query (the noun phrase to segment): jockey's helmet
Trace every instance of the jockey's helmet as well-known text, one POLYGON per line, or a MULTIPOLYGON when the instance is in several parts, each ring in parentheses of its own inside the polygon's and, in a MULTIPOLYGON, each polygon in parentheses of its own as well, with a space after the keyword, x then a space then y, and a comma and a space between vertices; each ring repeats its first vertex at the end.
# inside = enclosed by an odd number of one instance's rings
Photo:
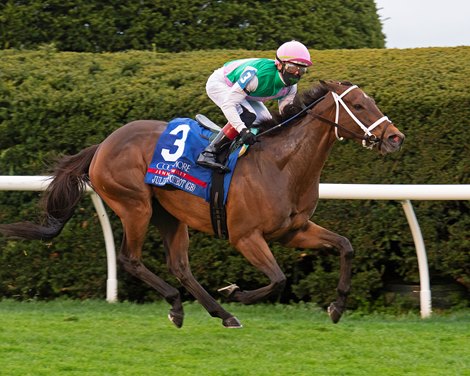
POLYGON ((289 62, 301 65, 308 66, 312 65, 310 54, 306 46, 299 42, 294 40, 292 40, 281 45, 277 50, 276 55, 276 59, 281 63, 285 62, 289 62))
POLYGON ((307 67, 312 65, 309 51, 302 43, 292 40, 281 45, 276 52, 276 62, 281 65, 278 68, 282 79, 286 86, 290 86, 295 84, 299 81, 301 76, 307 71, 307 67))

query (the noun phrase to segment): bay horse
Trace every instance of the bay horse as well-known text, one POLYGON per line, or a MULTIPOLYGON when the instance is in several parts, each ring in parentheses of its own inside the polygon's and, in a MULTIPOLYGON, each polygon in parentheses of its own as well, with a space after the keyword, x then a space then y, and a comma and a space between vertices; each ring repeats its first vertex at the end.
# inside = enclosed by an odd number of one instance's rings
MULTIPOLYGON (((254 266, 269 278, 270 283, 263 287, 245 291, 234 285, 219 289, 232 300, 248 304, 280 292, 287 281, 267 243, 275 240, 287 247, 316 249, 325 248, 340 252, 340 274, 336 299, 328 308, 329 315, 334 324, 339 321, 345 309, 347 296, 350 290, 353 249, 348 239, 321 227, 310 220, 318 203, 320 174, 336 139, 352 139, 371 149, 375 149, 384 154, 399 150, 405 137, 388 118, 381 113, 373 99, 356 86, 345 82, 321 81, 307 91, 300 93, 282 116, 278 114, 258 137, 258 141, 237 163, 227 199, 226 207, 229 242, 254 266)), ((183 325, 184 314, 180 292, 146 268, 142 261, 142 249, 148 226, 152 222, 158 229, 162 238, 169 270, 212 316, 220 318, 225 327, 242 327, 240 321, 225 309, 200 285, 191 272, 188 257, 189 240, 188 227, 213 235, 209 203, 203 199, 180 190, 152 186, 144 183, 144 176, 151 161, 155 145, 167 125, 165 121, 137 120, 121 127, 108 136, 102 143, 91 146, 72 156, 66 156, 59 160, 55 168, 50 186, 43 196, 45 220, 43 225, 28 222, 0 225, 0 233, 6 236, 46 240, 57 236, 70 218, 88 182, 120 219, 123 227, 123 237, 118 259, 125 270, 157 290, 171 306, 168 316, 177 328, 183 325)))

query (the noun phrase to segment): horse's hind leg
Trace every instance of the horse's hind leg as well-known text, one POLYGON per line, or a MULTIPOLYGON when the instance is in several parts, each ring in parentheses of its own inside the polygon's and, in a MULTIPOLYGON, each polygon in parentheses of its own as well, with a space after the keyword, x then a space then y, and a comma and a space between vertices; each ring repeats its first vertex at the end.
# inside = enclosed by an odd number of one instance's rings
POLYGON ((197 282, 190 269, 188 254, 189 240, 188 229, 186 225, 161 208, 158 212, 157 220, 156 224, 161 233, 165 249, 167 253, 167 258, 168 266, 170 270, 187 290, 191 294, 193 295, 212 317, 217 317, 221 318, 225 327, 232 328, 240 328, 242 326, 238 319, 228 312, 197 282))
POLYGON ((122 247, 118 257, 121 264, 126 271, 132 275, 146 283, 157 291, 172 307, 169 312, 168 317, 169 319, 176 327, 181 328, 183 324, 184 316, 184 312, 180 295, 178 290, 150 271, 146 267, 142 262, 140 258, 131 257, 128 251, 126 235, 124 235, 122 247))
POLYGON ((169 318, 178 328, 183 325, 184 313, 179 291, 157 276, 145 267, 141 260, 143 246, 152 211, 150 204, 147 204, 147 200, 133 200, 129 199, 126 203, 126 207, 110 200, 106 200, 112 209, 120 216, 124 231, 122 243, 118 259, 125 270, 155 289, 172 307, 169 313, 169 318))
POLYGON ((338 299, 329 305, 328 312, 333 322, 337 323, 340 319, 346 307, 346 300, 351 288, 351 277, 352 263, 354 252, 349 240, 344 237, 323 228, 308 220, 307 225, 303 228, 285 239, 284 244, 289 247, 300 248, 334 248, 338 250, 340 254, 340 276, 337 288, 338 295, 338 299))

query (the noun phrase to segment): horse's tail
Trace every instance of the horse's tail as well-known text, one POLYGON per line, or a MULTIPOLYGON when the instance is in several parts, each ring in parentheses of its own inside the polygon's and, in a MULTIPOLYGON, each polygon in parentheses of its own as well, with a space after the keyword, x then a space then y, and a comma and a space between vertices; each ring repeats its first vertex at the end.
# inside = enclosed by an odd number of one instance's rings
POLYGON ((53 238, 60 234, 65 225, 73 215, 76 207, 86 188, 89 178, 88 171, 93 157, 99 145, 99 144, 88 147, 77 154, 70 156, 66 156, 59 160, 53 171, 53 179, 43 195, 42 200, 44 215, 43 224, 38 224, 27 222, 22 222, 10 224, 0 225, 0 233, 5 236, 32 240, 36 239, 43 240, 48 240, 53 238))

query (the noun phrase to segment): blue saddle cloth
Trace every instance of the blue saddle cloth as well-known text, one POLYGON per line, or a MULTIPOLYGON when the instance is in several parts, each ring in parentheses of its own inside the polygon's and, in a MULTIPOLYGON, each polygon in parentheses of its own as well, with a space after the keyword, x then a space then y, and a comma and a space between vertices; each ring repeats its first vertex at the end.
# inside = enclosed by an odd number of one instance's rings
MULTIPOLYGON (((195 163, 200 153, 209 143, 209 139, 213 132, 203 127, 193 119, 187 118, 175 118, 169 122, 165 130, 157 143, 152 160, 147 170, 145 178, 145 183, 161 187, 168 184, 187 192, 203 198, 209 202, 210 196, 211 179, 213 170, 200 166, 195 163)), ((228 192, 233 173, 238 157, 239 148, 230 154, 227 165, 232 170, 224 176, 224 204, 226 201, 228 192)))

